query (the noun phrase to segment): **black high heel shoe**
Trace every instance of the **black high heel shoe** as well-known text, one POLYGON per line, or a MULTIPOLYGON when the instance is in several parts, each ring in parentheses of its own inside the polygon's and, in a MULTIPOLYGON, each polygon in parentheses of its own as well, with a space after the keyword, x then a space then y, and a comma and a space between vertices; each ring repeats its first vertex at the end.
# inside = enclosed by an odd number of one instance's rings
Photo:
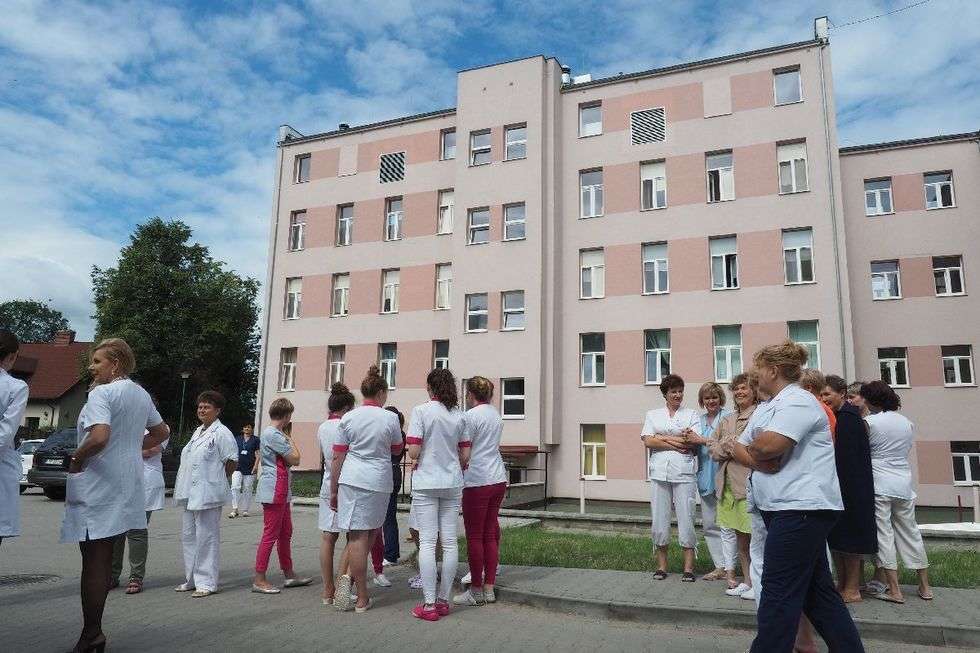
POLYGON ((101 635, 81 648, 78 645, 67 653, 104 653, 106 648, 107 641, 104 635, 101 635))

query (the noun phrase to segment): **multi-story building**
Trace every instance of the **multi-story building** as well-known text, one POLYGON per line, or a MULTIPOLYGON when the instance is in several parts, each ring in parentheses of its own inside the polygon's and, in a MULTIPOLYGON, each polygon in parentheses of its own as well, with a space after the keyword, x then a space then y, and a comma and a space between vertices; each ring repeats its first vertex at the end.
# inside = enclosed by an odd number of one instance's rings
MULTIPOLYGON (((663 404, 658 381, 670 370, 686 379, 690 405, 703 381, 727 382, 763 345, 790 337, 808 346, 813 366, 850 378, 871 378, 875 346, 965 344, 910 334, 902 343, 871 343, 878 305, 865 302, 868 260, 858 217, 851 215, 855 197, 840 169, 826 23, 818 19, 813 40, 604 79, 572 76, 556 59, 539 56, 459 72, 456 108, 308 136, 286 127, 281 132, 258 406, 264 412, 276 396, 289 396, 297 408, 293 427, 307 467, 316 468, 315 426, 324 418, 328 384, 341 378, 356 391, 368 365, 378 363, 394 388, 388 401, 405 411, 426 400, 425 376, 433 366, 448 365, 461 380, 478 373, 497 381, 496 401, 505 419, 504 446, 511 455, 549 450, 548 495, 578 496, 582 478, 592 499, 644 500, 648 496, 646 453, 638 436, 645 411, 663 404)), ((908 412, 926 427, 916 412, 944 410, 925 398, 908 412)), ((907 174, 908 157, 872 175, 907 174)), ((853 154, 846 159, 859 179, 868 157, 853 154)), ((924 165, 919 174, 967 164, 958 161, 924 165)), ((951 488, 928 495, 935 502, 949 502, 951 488)), ((899 247, 885 258, 912 255, 899 247)), ((932 433, 923 442, 953 438, 932 433)), ((953 253, 937 245, 936 256, 953 253)))

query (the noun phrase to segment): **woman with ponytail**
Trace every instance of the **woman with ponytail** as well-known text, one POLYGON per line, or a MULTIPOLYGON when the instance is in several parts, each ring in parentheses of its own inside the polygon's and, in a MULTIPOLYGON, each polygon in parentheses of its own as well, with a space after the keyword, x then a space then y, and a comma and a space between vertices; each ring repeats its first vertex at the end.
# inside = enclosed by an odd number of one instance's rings
POLYGON ((334 580, 334 563, 335 547, 340 531, 337 522, 337 514, 330 504, 331 478, 331 468, 334 456, 333 446, 336 442, 341 418, 355 406, 355 398, 345 384, 335 382, 331 387, 328 402, 329 413, 327 420, 320 425, 317 433, 323 464, 323 476, 321 485, 318 526, 322 533, 320 560, 324 586, 322 600, 323 605, 333 605, 336 588, 334 580))
POLYGON ((454 375, 447 369, 433 369, 427 377, 427 389, 431 401, 413 408, 406 440, 409 458, 414 462, 412 480, 412 504, 417 520, 420 540, 419 561, 423 587, 424 601, 413 609, 413 616, 428 621, 435 621, 449 613, 449 599, 458 563, 457 522, 461 504, 463 473, 470 456, 470 435, 464 431, 454 375), (436 541, 441 538, 443 563, 441 583, 437 595, 436 541))

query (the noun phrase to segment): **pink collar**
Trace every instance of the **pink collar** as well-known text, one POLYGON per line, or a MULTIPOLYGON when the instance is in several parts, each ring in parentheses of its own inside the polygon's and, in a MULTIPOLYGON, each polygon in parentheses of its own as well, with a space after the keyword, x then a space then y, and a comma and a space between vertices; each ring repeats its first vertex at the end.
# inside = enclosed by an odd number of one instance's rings
POLYGON ((334 420, 341 419, 342 415, 339 413, 334 412, 330 412, 328 415, 328 420, 334 420))
POLYGON ((381 405, 373 399, 365 399, 364 398, 363 403, 364 406, 368 406, 381 407, 381 405))

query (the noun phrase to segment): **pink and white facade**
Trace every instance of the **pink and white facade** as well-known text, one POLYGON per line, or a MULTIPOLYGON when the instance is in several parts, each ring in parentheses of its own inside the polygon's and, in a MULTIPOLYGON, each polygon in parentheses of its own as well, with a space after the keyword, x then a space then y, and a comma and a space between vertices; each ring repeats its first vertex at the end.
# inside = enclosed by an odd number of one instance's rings
POLYGON ((691 406, 703 381, 729 379, 761 346, 790 336, 808 345, 823 370, 853 379, 875 377, 878 347, 905 346, 910 350, 911 389, 902 391, 908 413, 920 426, 919 466, 923 503, 955 503, 949 442, 980 439, 954 418, 952 409, 978 397, 975 385, 944 389, 941 374, 918 372, 915 361, 950 345, 974 344, 978 307, 968 296, 935 298, 926 293, 924 258, 952 254, 974 259, 978 199, 971 188, 955 188, 957 209, 928 214, 899 192, 902 176, 952 169, 956 179, 978 178, 977 138, 942 144, 838 154, 829 46, 822 32, 812 41, 601 80, 571 79, 554 58, 535 57, 459 72, 456 108, 312 136, 286 130, 280 142, 259 397, 262 414, 274 398, 287 395, 297 407, 293 425, 308 468, 317 467, 315 428, 323 418, 330 379, 341 376, 355 392, 368 365, 380 362, 395 380, 389 401, 405 412, 426 399, 425 375, 446 362, 459 379, 479 374, 497 381, 496 402, 505 415, 504 445, 512 452, 550 450, 548 495, 577 496, 583 474, 592 499, 645 500, 649 493, 640 428, 645 411, 664 402, 657 381, 668 368, 686 379, 691 406), (869 261, 883 257, 902 260, 904 297, 887 305, 871 300, 869 261), (895 215, 865 218, 863 180, 869 175, 895 178, 895 215), (935 317, 963 315, 940 327, 935 317), (942 213, 942 227, 924 222, 942 213), (878 342, 885 333, 902 342, 878 342))

